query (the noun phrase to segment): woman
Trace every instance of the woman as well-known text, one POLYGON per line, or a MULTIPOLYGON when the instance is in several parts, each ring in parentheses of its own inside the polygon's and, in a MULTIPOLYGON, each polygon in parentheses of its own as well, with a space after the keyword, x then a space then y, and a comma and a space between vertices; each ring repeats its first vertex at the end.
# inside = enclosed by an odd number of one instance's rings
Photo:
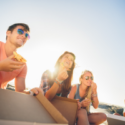
MULTIPOLYGON (((55 68, 55 70, 50 76, 50 72, 48 71, 43 74, 46 74, 46 78, 44 77, 45 79, 42 78, 42 82, 41 83, 45 82, 44 83, 44 86, 46 86, 46 88, 39 87, 42 88, 44 91, 45 97, 49 100, 53 99, 54 96, 57 95, 64 97, 68 97, 67 96, 69 93, 71 86, 71 81, 73 76, 73 72, 75 65, 75 55, 72 53, 67 51, 63 53, 59 58, 56 63, 55 68), (45 85, 46 84, 48 85, 45 85)), ((43 85, 42 83, 41 87, 43 85)))
POLYGON ((49 88, 48 84, 51 77, 51 72, 48 70, 46 70, 43 74, 41 78, 40 88, 43 90, 44 94, 44 96, 46 92, 49 88))
MULTIPOLYGON (((97 108, 99 103, 97 93, 97 87, 96 83, 93 82, 93 76, 92 72, 91 72, 87 70, 85 71, 81 74, 79 81, 80 79, 80 84, 74 85, 71 90, 69 96, 69 98, 75 99, 79 99, 79 104, 81 107, 80 111, 79 109, 77 114, 78 118, 78 125, 80 124, 80 121, 82 117, 85 118, 87 118, 89 123, 93 125, 97 125, 100 124, 106 120, 106 115, 103 113, 90 113, 89 108, 90 110, 90 103, 92 102, 93 107, 96 108, 97 108), (86 112, 86 117, 85 114, 85 110, 86 112), (84 116, 83 114, 84 112, 84 116)), ((86 121, 85 125, 89 124, 86 121)))

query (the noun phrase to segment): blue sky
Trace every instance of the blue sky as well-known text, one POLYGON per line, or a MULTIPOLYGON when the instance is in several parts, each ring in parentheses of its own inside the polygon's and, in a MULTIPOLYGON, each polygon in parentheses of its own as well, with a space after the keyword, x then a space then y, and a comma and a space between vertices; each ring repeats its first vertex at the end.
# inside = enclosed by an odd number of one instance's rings
POLYGON ((124 55, 125 51, 124 47, 125 47, 125 0, 88 0, 89 1, 83 0, 45 0, 20 0, 22 1, 14 0, 0 0, 0 40, 5 42, 6 32, 7 28, 12 24, 20 22, 28 24, 30 26, 31 32, 30 34, 31 38, 22 48, 19 48, 18 53, 27 59, 28 73, 26 79, 26 85, 28 88, 37 87, 39 86, 42 73, 47 69, 52 69, 54 66, 56 61, 61 54, 65 51, 69 51, 73 52, 76 56, 76 62, 78 66, 75 68, 74 75, 73 83, 78 83, 81 72, 87 69, 92 71, 94 76, 94 80, 97 85, 98 89, 98 94, 100 102, 103 102, 117 105, 124 106, 125 92, 125 81, 124 77, 125 71, 125 57, 124 55))

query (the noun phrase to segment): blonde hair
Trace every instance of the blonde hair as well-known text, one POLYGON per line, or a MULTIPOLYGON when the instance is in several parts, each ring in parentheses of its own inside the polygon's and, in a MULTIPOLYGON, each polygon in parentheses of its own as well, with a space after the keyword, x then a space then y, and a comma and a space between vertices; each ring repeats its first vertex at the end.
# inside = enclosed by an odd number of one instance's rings
POLYGON ((91 74, 93 78, 93 73, 92 72, 88 70, 84 70, 81 74, 80 78, 79 79, 80 85, 81 83, 81 77, 82 79, 86 72, 87 72, 91 73, 91 74))
MULTIPOLYGON (((87 91, 85 97, 91 100, 92 88, 91 86, 88 86, 87 91)), ((91 71, 87 70, 86 70, 83 72, 82 73, 79 79, 81 85, 81 77, 82 79, 86 72, 87 72, 91 73, 91 74, 93 78, 93 75, 91 71)), ((90 106, 87 106, 86 109, 89 114, 90 111, 90 106)))

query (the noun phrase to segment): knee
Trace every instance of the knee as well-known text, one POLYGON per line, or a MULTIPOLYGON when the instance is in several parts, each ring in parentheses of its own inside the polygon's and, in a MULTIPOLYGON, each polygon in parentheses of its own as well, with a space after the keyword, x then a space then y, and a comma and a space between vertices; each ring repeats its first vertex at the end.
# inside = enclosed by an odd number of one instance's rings
POLYGON ((114 113, 114 115, 116 115, 120 116, 120 114, 118 113, 114 113))
POLYGON ((107 118, 106 114, 103 113, 102 116, 102 120, 105 121, 107 120, 107 118))
POLYGON ((77 114, 78 118, 86 118, 87 115, 87 111, 84 109, 80 109, 77 114))

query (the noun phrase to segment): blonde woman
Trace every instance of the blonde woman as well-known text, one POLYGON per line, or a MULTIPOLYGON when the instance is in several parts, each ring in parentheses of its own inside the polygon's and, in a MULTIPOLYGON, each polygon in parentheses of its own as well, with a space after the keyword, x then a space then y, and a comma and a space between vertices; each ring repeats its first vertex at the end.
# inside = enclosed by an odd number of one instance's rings
POLYGON ((81 75, 79 80, 80 82, 80 84, 74 85, 71 90, 69 96, 69 98, 75 99, 79 99, 79 104, 81 107, 78 111, 77 115, 78 117, 78 123, 76 124, 80 125, 84 124, 85 125, 91 124, 94 125, 98 125, 105 121, 106 119, 106 115, 103 113, 90 113, 90 106, 91 102, 94 108, 98 108, 99 102, 97 92, 97 87, 96 83, 93 82, 93 75, 91 71, 85 70, 81 75), (81 123, 81 119, 83 118, 87 118, 88 119, 88 123, 86 120, 86 123, 81 123))

